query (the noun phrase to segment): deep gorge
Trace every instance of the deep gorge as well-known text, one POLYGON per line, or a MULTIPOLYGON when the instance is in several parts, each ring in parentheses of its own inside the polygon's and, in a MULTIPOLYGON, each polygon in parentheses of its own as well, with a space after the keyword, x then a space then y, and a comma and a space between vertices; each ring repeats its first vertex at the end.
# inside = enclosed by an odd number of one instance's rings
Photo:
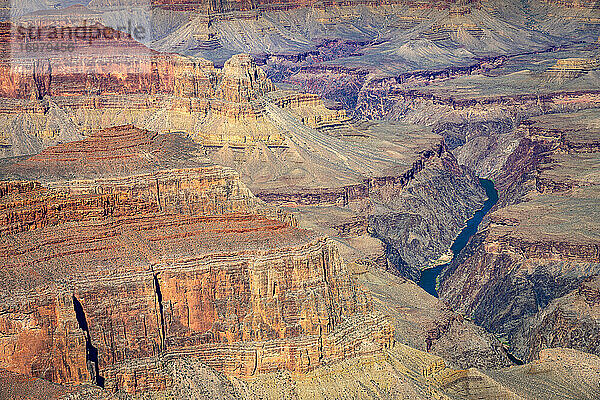
POLYGON ((479 226, 485 216, 492 208, 498 200, 498 193, 494 186, 494 182, 488 179, 479 178, 479 182, 485 190, 487 198, 484 203, 483 207, 474 214, 472 218, 468 220, 466 225, 457 237, 450 248, 452 252, 453 256, 451 261, 437 266, 425 269, 421 272, 421 276, 418 283, 422 288, 433 296, 439 297, 436 289, 437 283, 437 279, 440 274, 465 247, 473 235, 476 233, 479 226))

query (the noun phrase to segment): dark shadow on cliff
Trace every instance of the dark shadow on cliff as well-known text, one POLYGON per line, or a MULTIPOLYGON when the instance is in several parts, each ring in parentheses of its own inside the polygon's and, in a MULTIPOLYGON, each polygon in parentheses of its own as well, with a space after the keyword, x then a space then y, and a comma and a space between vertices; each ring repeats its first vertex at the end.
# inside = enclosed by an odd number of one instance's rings
POLYGON ((77 321, 80 328, 84 331, 86 338, 86 358, 91 380, 99 386, 104 388, 104 378, 99 374, 98 361, 98 349, 92 344, 87 321, 83 308, 79 300, 73 295, 73 303, 77 321))

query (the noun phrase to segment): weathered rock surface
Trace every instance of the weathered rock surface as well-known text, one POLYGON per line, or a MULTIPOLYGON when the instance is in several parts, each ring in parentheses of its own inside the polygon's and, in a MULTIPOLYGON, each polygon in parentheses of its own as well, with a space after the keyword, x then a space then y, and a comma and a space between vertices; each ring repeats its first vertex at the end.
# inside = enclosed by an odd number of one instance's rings
MULTIPOLYGON (((259 2, 155 2, 167 20, 152 47, 194 55, 209 54, 222 61, 237 53, 260 51, 269 75, 340 103, 330 110, 317 96, 278 90, 249 56, 234 56, 221 70, 201 58, 155 53, 130 40, 118 45, 109 63, 97 53, 110 47, 101 42, 72 58, 95 71, 84 75, 60 59, 25 65, 23 73, 0 69, 3 97, 0 102, 3 157, 30 156, 49 146, 88 138, 84 141, 54 147, 28 159, 3 161, 0 174, 12 181, 0 184, 4 311, 1 366, 65 384, 61 387, 37 380, 30 384, 57 395, 79 396, 72 384, 88 380, 132 398, 524 398, 598 398, 597 356, 546 347, 567 346, 594 353, 597 333, 596 280, 598 263, 596 170, 598 141, 587 127, 551 130, 557 120, 521 125, 523 117, 598 106, 598 74, 594 64, 573 65, 571 51, 583 60, 596 50, 570 47, 545 56, 547 50, 570 41, 597 41, 595 8, 566 2, 575 12, 560 13, 554 5, 476 2, 472 4, 422 3, 300 6, 304 3, 262 4, 261 10, 229 14, 230 10, 255 10, 259 2), (416 279, 420 268, 440 257, 484 197, 472 173, 461 164, 495 180, 503 196, 488 225, 447 272, 446 299, 463 314, 473 313, 478 323, 507 338, 516 355, 534 363, 494 372, 449 369, 442 359, 394 342, 391 337, 445 358, 455 368, 497 368, 508 360, 496 339, 409 282, 374 269, 379 266, 416 279), (359 123, 347 115, 435 124, 434 133, 385 123, 359 123), (268 202, 287 206, 312 233, 294 227, 296 219, 264 206, 246 187, 268 202), (354 284, 340 251, 376 301, 354 284), (176 10, 203 12, 196 17, 175 17, 176 10), (181 132, 203 144, 203 148, 172 132, 181 132), (133 126, 105 131, 101 129, 127 123, 133 126), (515 72, 515 62, 527 64, 515 72), (208 159, 232 168, 216 167, 208 159)), ((132 5, 130 1, 93 1, 96 10, 132 5)), ((20 392, 31 390, 29 383, 17 383, 20 392)))
MULTIPOLYGON (((483 371, 475 369, 459 370, 448 367, 442 359, 400 344, 382 352, 361 356, 309 372, 301 379, 288 372, 262 374, 250 381, 231 380, 193 359, 166 359, 161 362, 163 368, 173 379, 173 385, 164 392, 152 392, 127 396, 132 399, 147 399, 184 398, 193 400, 258 398, 267 399, 293 398, 340 399, 344 397, 378 399, 400 399, 408 397, 412 399, 455 399, 468 400, 500 398, 505 399, 563 399, 592 400, 598 396, 598 357, 568 349, 557 348, 544 350, 539 361, 521 366, 492 371, 483 371), (581 385, 581 377, 590 384, 581 385)), ((48 390, 49 385, 56 392, 66 395, 49 398, 72 399, 104 399, 113 398, 105 391, 84 386, 76 387, 53 385, 38 379, 34 381, 28 380, 19 384, 27 394, 14 390, 12 398, 22 400, 41 387, 48 390)))
POLYGON ((420 269, 445 254, 461 228, 483 201, 483 194, 476 179, 467 169, 459 167, 440 136, 411 125, 379 123, 359 124, 346 123, 339 128, 340 136, 335 137, 299 122, 294 105, 286 108, 273 105, 268 108, 269 115, 287 137, 283 148, 276 146, 258 145, 242 150, 226 146, 208 155, 215 162, 229 166, 241 172, 242 178, 259 197, 267 202, 291 207, 306 220, 305 225, 331 235, 345 237, 344 242, 368 232, 386 243, 391 268, 413 279, 419 279, 420 269))
POLYGON ((36 378, 26 375, 17 374, 6 370, 0 370, 0 392, 3 399, 20 400, 44 398, 54 400, 112 400, 117 399, 109 393, 94 385, 88 384, 73 386, 65 386, 50 382, 40 378, 36 378))
MULTIPOLYGON (((61 111, 87 140, 52 148, 5 169, 6 177, 39 180, 45 185, 31 201, 18 198, 21 210, 12 204, 6 230, 12 234, 40 228, 49 233, 77 214, 93 219, 124 218, 149 213, 219 214, 256 208, 255 200, 223 169, 207 165, 193 144, 167 132, 184 132, 205 144, 209 158, 239 170, 243 180, 266 201, 300 207, 340 207, 351 214, 352 223, 337 224, 357 260, 356 245, 369 230, 387 241, 387 248, 378 248, 366 257, 416 280, 421 263, 427 263, 445 253, 459 229, 483 200, 476 181, 448 152, 441 137, 426 130, 386 124, 356 124, 343 111, 328 109, 318 97, 287 91, 275 91, 273 85, 247 55, 232 58, 221 71, 203 60, 152 54, 152 75, 132 83, 114 81, 123 88, 117 93, 50 91, 45 98, 30 100, 5 100, 7 119, 24 104, 33 121, 47 121, 48 107, 61 111), (165 133, 157 136, 134 128, 98 131, 100 127, 133 120, 135 125, 165 133), (439 216, 435 235, 426 235, 431 216, 439 216), (419 224, 409 223, 429 206, 435 207, 419 224), (433 200, 442 194, 453 200, 442 204, 433 200), (47 212, 43 207, 48 197, 55 203, 47 212), (390 221, 403 221, 399 229, 388 226, 390 221), (42 212, 30 212, 37 201, 42 212), (456 198, 462 199, 459 208, 454 208, 456 198), (150 96, 139 93, 150 88, 150 96), (417 259, 410 256, 423 249, 417 259)), ((255 315, 272 315, 274 310, 271 305, 250 315, 228 309, 223 315, 236 315, 233 321, 188 321, 189 307, 175 311, 176 328, 167 326, 161 340, 156 339, 156 326, 151 340, 131 355, 124 355, 125 344, 96 345, 97 328, 89 329, 89 337, 99 354, 96 379, 105 379, 107 387, 129 391, 167 387, 173 383, 162 372, 159 357, 163 348, 186 349, 179 354, 193 355, 229 374, 244 376, 284 368, 304 372, 321 364, 321 360, 335 360, 370 350, 360 343, 370 341, 381 347, 390 337, 389 325, 378 319, 364 324, 375 328, 354 332, 353 348, 347 347, 342 332, 328 343, 315 328, 284 327, 282 321, 269 328, 255 315), (209 341, 220 342, 219 355, 238 360, 229 364, 214 360, 209 341), (277 341, 264 351, 243 343, 266 340, 277 341), (211 339, 204 335, 215 323, 225 330, 211 339), (126 356, 141 359, 130 364, 123 361, 126 356), (169 340, 169 328, 178 333, 169 340), (285 344, 291 334, 294 345, 285 344)), ((475 332, 484 349, 461 349, 453 359, 459 366, 504 365, 502 351, 475 332)), ((350 297, 361 307, 348 311, 359 325, 369 315, 368 298, 358 292, 350 297)), ((182 284, 168 293, 178 298, 172 303, 187 304, 178 294, 182 284)), ((147 277, 140 295, 150 305, 147 277)), ((169 224, 161 219, 149 219, 144 225, 169 224)), ((435 316, 430 324, 445 324, 447 318, 435 316)), ((43 131, 29 128, 30 132, 46 141, 43 131)), ((86 295, 79 294, 77 299, 87 310, 86 295)), ((86 319, 99 318, 101 326, 113 324, 91 314, 86 319)), ((439 346, 446 355, 453 341, 439 346)), ((285 303, 286 309, 300 308, 297 302, 285 303)), ((157 276, 162 296, 166 299, 164 284, 157 276)), ((117 335, 113 343, 130 343, 117 335)), ((99 73, 94 80, 114 79, 99 73)), ((188 223, 181 222, 183 231, 189 230, 188 223)), ((189 291, 200 282, 195 277, 189 291)), ((205 304, 200 304, 203 311, 212 309, 205 304)), ((92 304, 91 308, 101 310, 102 305, 92 304)), ((187 280, 178 275, 171 279, 187 280)), ((132 333, 122 333, 132 340, 132 333)), ((189 240, 197 236, 186 233, 189 240)), ((50 138, 59 136, 54 130, 50 138)))
POLYGON ((575 350, 562 348, 545 349, 540 353, 539 360, 523 365, 497 371, 488 371, 489 375, 498 382, 510 388, 517 394, 524 398, 534 399, 539 398, 594 398, 599 396, 599 386, 600 376, 598 372, 600 365, 600 357, 575 350))
POLYGON ((413 348, 442 357, 451 366, 461 369, 475 367, 483 369, 496 369, 503 366, 511 365, 502 346, 493 335, 457 314, 439 300, 428 294, 410 280, 394 276, 380 270, 373 269, 358 275, 358 279, 372 295, 375 309, 391 316, 394 322, 396 340, 413 348))
POLYGON ((440 296, 457 310, 474 318, 475 322, 498 334, 504 335, 519 358, 534 360, 542 347, 547 345, 568 347, 598 353, 593 338, 597 329, 595 319, 590 317, 590 311, 569 313, 566 319, 562 317, 562 309, 567 310, 579 290, 586 291, 600 272, 598 225, 598 166, 597 159, 597 109, 570 114, 562 114, 540 117, 522 127, 522 138, 515 150, 507 159, 503 173, 498 175, 497 187, 501 189, 503 198, 498 209, 489 215, 490 224, 467 247, 458 261, 443 273, 440 296), (586 335, 572 334, 571 326, 585 327, 586 335))
POLYGON ((466 222, 483 203, 484 195, 475 177, 466 169, 459 167, 451 153, 445 152, 438 158, 429 164, 427 168, 420 171, 406 187, 388 187, 373 195, 374 209, 369 217, 372 233, 388 245, 388 256, 405 276, 418 281, 421 269, 430 265, 446 253, 454 240, 466 222))
MULTIPOLYGON (((360 210, 371 207, 371 211, 357 213, 355 220, 370 221, 372 230, 389 244, 393 262, 406 275, 417 279, 421 267, 444 254, 461 226, 478 206, 480 189, 469 172, 458 168, 439 136, 420 130, 414 133, 404 126, 399 135, 394 125, 378 124, 358 124, 348 118, 344 111, 328 109, 317 96, 288 91, 277 91, 264 73, 248 55, 236 55, 220 70, 205 60, 153 52, 133 40, 124 38, 121 45, 147 55, 147 64, 134 67, 118 57, 104 66, 101 52, 87 61, 102 65, 79 78, 59 58, 31 66, 21 76, 7 67, 15 89, 5 93, 5 122, 11 126, 4 155, 11 156, 35 153, 48 144, 92 135, 99 129, 121 122, 163 133, 183 132, 206 146, 207 154, 214 162, 236 169, 250 188, 261 198, 272 203, 301 206, 325 204, 346 207, 353 201, 360 210), (435 234, 428 238, 426 231, 436 217, 435 234), (32 87, 37 91, 32 100, 16 99, 28 96, 32 87), (27 112, 20 120, 14 117, 24 106, 27 112), (454 201, 432 202, 432 198, 448 197, 454 201), (10 144, 32 142, 23 149, 10 144), (118 75, 121 63, 127 70, 118 75), (401 227, 392 229, 390 223, 401 227), (392 199, 401 196, 403 201, 392 199)), ((106 45, 101 40, 95 47, 106 45)), ((28 169, 25 163, 18 168, 28 169)))
POLYGON ((528 359, 536 359, 545 348, 559 347, 566 347, 573 348, 593 354, 600 354, 598 337, 600 330, 600 298, 600 279, 596 276, 583 281, 575 290, 554 300, 544 309, 528 320, 523 326, 522 330, 516 334, 514 340, 520 346, 529 349, 528 359))
POLYGON ((238 55, 233 57, 225 63, 223 70, 224 77, 217 90, 217 95, 229 101, 238 102, 247 102, 274 90, 274 86, 267 77, 263 70, 257 67, 253 59, 247 55, 238 55))
POLYGON ((194 143, 178 135, 158 135, 129 126, 124 126, 103 131, 84 140, 50 148, 40 154, 4 167, 0 174, 6 179, 16 179, 1 183, 2 203, 2 231, 15 232, 76 220, 134 215, 163 211, 191 214, 210 214, 241 211, 255 211, 260 203, 240 181, 236 173, 229 169, 215 166, 203 157, 194 143))
POLYGON ((176 135, 156 135, 127 126, 103 131, 87 139, 51 148, 38 155, 5 167, 3 173, 29 175, 41 181, 10 181, 3 183, 1 201, 5 211, 2 253, 2 288, 3 303, 0 366, 11 371, 64 384, 93 382, 111 391, 129 393, 167 389, 174 381, 161 364, 164 357, 196 359, 229 375, 243 377, 283 369, 304 373, 328 362, 384 349, 393 341, 393 328, 386 319, 372 312, 369 297, 352 282, 332 241, 279 220, 256 214, 258 202, 233 171, 207 163, 194 153, 195 145, 176 135), (348 330, 359 323, 363 330, 348 330))
MULTIPOLYGON (((134 360, 169 352, 198 356, 209 365, 230 374, 245 376, 274 369, 287 368, 300 371, 317 366, 324 357, 352 353, 329 342, 326 335, 340 324, 345 314, 367 309, 366 299, 361 301, 359 292, 348 291, 348 283, 338 282, 340 262, 331 246, 325 242, 307 237, 298 241, 303 235, 281 223, 244 216, 233 215, 228 218, 207 218, 141 217, 122 219, 107 224, 89 223, 68 224, 18 234, 19 239, 35 245, 32 250, 11 247, 5 248, 5 257, 14 257, 15 252, 23 253, 19 261, 3 261, 5 268, 4 284, 12 288, 12 298, 4 299, 12 311, 4 314, 7 336, 3 365, 16 371, 45 377, 57 382, 86 381, 84 334, 75 323, 74 302, 81 302, 91 342, 97 349, 99 374, 106 379, 105 387, 135 391, 145 387, 135 387, 136 374, 145 375, 131 364, 134 360), (15 323, 19 315, 27 309, 37 315, 26 327, 15 323), (72 333, 58 325, 61 320, 51 315, 70 316, 72 333), (62 357, 71 362, 79 361, 83 366, 62 367, 62 357), (46 318, 38 307, 49 296, 46 318), (226 254, 218 251, 220 241, 230 244, 226 254), (60 340, 74 348, 70 352, 59 347, 60 340), (28 295, 32 290, 47 292, 39 296, 28 295), (56 287, 47 281, 51 275, 59 283, 56 287), (28 276, 28 281, 15 281, 15 276, 28 276), (28 308, 24 308, 23 299, 28 299, 28 308), (302 281, 315 283, 303 287, 302 281), (24 340, 31 344, 25 351, 24 340), (102 276, 109 270, 110 278, 102 276), (43 255, 53 253, 52 259, 43 255), (173 258, 177 251, 181 256, 173 258)), ((165 385, 157 371, 148 388, 165 385)))

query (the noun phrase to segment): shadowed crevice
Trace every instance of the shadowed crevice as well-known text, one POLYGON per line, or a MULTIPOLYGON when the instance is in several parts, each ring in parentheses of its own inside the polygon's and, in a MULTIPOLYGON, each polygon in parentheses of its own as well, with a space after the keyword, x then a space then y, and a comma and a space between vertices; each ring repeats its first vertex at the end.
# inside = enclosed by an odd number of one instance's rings
POLYGON ((86 338, 86 360, 91 380, 100 387, 104 387, 104 378, 100 375, 99 370, 98 351, 96 347, 92 344, 87 320, 82 306, 79 300, 74 295, 73 298, 74 309, 79 327, 84 331, 86 338))
POLYGON ((163 299, 157 274, 154 274, 153 279, 157 303, 158 318, 158 322, 160 327, 161 351, 165 351, 165 338, 166 332, 165 327, 164 314, 163 299))

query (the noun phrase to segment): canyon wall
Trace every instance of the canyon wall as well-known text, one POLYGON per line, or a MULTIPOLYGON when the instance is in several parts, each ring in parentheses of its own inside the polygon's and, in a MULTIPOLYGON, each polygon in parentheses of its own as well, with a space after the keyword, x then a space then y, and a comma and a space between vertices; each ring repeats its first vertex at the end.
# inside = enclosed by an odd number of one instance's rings
POLYGON ((233 170, 213 165, 196 153, 196 145, 178 135, 155 135, 128 125, 103 131, 87 139, 50 148, 36 156, 3 167, 3 177, 21 177, 19 181, 4 181, 0 189, 3 214, 2 277, 3 295, 1 369, 64 384, 92 382, 112 392, 130 393, 168 389, 173 377, 164 371, 164 360, 193 358, 228 375, 244 378, 280 369, 304 372, 333 361, 381 350, 393 343, 393 328, 385 318, 373 312, 370 298, 350 278, 334 244, 323 237, 294 227, 294 220, 263 205, 247 190, 233 170), (360 324, 361 330, 349 329, 360 324))
POLYGON ((402 275, 418 281, 421 269, 425 268, 445 254, 462 227, 484 201, 484 194, 476 178, 468 169, 459 166, 455 159, 443 142, 439 150, 431 160, 419 164, 419 168, 409 171, 410 178, 404 183, 387 182, 370 192, 370 198, 373 203, 369 217, 369 229, 372 234, 384 242, 388 259, 402 275))
POLYGON ((472 316, 476 322, 507 339, 516 355, 525 360, 535 359, 541 349, 552 344, 594 352, 598 351, 592 343, 598 324, 594 311, 593 278, 597 274, 600 263, 597 229, 597 136, 593 123, 597 117, 597 109, 570 114, 559 114, 540 117, 523 125, 519 130, 521 138, 513 153, 508 157, 503 172, 497 175, 496 186, 500 189, 501 200, 489 217, 489 225, 476 236, 453 264, 442 273, 440 296, 461 312, 472 316), (573 312, 574 304, 586 304, 584 312, 573 312), (547 325, 551 320, 555 322, 551 331, 547 325), (572 300, 579 296, 580 302, 572 300))

